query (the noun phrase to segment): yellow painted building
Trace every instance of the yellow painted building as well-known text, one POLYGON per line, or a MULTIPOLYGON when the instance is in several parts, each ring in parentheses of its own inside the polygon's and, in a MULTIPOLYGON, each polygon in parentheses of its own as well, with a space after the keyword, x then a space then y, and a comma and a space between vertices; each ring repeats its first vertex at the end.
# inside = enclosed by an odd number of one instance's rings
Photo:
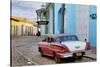
POLYGON ((37 24, 31 20, 27 20, 27 19, 21 17, 11 16, 10 21, 11 19, 11 35, 14 36, 24 36, 35 35, 37 32, 37 24))

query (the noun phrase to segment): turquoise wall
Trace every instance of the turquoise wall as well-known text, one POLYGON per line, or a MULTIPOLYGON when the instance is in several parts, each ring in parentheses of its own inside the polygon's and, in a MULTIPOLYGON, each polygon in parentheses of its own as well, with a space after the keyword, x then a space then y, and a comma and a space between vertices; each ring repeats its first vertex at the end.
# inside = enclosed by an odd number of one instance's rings
MULTIPOLYGON (((95 47, 96 45, 96 23, 97 23, 96 19, 93 19, 89 18, 89 40, 90 42, 92 47, 95 47)), ((89 15, 93 13, 96 13, 96 6, 92 5, 90 6, 89 7, 89 15)))
POLYGON ((65 32, 66 33, 71 34, 75 34, 76 22, 76 11, 75 13, 76 9, 75 7, 77 6, 73 4, 66 4, 65 9, 66 9, 65 12, 66 10, 67 19, 64 20, 66 20, 65 25, 66 23, 65 32))
MULTIPOLYGON (((65 11, 66 16, 65 14, 66 18, 63 20, 65 20, 64 27, 64 33, 72 34, 76 34, 76 22, 77 24, 76 15, 77 17, 76 12, 76 6, 78 5, 74 4, 67 4, 65 5, 65 9, 66 13, 65 11)), ((88 21, 89 19, 89 25, 87 22, 88 26, 88 38, 90 42, 92 47, 95 47, 96 45, 96 19, 94 19, 94 20, 89 17, 88 21)), ((62 5, 63 4, 57 3, 55 4, 54 15, 55 15, 54 20, 54 33, 56 34, 60 33, 61 27, 61 15, 59 11, 62 5)), ((89 6, 89 12, 88 10, 89 14, 89 15, 93 13, 96 13, 96 6, 92 5, 86 5, 89 6)))
MULTIPOLYGON (((64 25, 65 23, 64 27, 65 25, 64 30, 64 32, 70 34, 75 34, 75 27, 76 29, 75 25, 76 21, 75 23, 76 19, 75 17, 76 17, 75 9, 75 5, 73 4, 67 4, 65 5, 65 9, 67 17, 68 18, 65 18, 66 23, 65 21, 64 25)), ((62 4, 58 3, 56 3, 55 6, 55 12, 54 10, 55 14, 55 18, 54 16, 55 20, 54 19, 55 26, 55 34, 60 33, 61 27, 61 13, 59 12, 62 4)))
POLYGON ((48 21, 49 19, 48 28, 48 32, 49 34, 53 34, 53 18, 54 20, 53 15, 53 5, 50 5, 48 9, 49 11, 48 10, 49 14, 48 21))
POLYGON ((60 19, 59 21, 60 14, 58 13, 61 7, 61 4, 60 3, 56 3, 55 6, 54 12, 55 16, 54 19, 55 27, 54 25, 55 32, 53 33, 57 34, 60 33, 60 23, 59 25, 60 21, 59 23, 60 19))

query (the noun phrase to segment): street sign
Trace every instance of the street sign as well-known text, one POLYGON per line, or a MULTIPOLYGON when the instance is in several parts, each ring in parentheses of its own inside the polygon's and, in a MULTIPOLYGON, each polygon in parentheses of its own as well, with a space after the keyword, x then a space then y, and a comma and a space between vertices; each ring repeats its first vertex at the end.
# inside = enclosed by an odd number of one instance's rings
POLYGON ((37 21, 38 25, 46 25, 50 22, 47 21, 37 21))

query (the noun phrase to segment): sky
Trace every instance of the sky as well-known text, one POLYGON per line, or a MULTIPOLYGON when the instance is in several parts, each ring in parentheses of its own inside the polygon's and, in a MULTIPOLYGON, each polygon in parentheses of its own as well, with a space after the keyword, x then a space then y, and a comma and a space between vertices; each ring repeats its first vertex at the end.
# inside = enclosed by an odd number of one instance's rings
POLYGON ((36 21, 36 16, 37 18, 36 14, 36 10, 40 8, 41 8, 42 2, 30 1, 14 0, 12 0, 11 5, 11 15, 13 16, 17 16, 24 17, 28 19, 36 21))

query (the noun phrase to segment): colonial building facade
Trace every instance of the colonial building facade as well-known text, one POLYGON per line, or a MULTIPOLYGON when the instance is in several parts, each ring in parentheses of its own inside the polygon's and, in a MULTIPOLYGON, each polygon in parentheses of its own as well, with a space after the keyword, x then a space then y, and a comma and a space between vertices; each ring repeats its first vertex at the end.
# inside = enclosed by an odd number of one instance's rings
POLYGON ((48 15, 48 20, 49 22, 46 29, 48 32, 46 33, 51 34, 58 34, 62 33, 71 34, 76 34, 79 38, 80 40, 84 41, 86 39, 90 42, 92 47, 96 47, 96 17, 95 19, 96 15, 96 6, 92 5, 86 5, 70 4, 64 4, 58 3, 52 4, 54 3, 50 3, 46 5, 48 6, 46 7, 48 15), (93 17, 94 17, 94 19, 92 18, 93 17), (91 16, 92 15, 92 17, 91 16))
POLYGON ((37 24, 34 24, 36 23, 30 20, 28 20, 24 18, 15 16, 11 16, 11 35, 14 36, 24 36, 35 35, 37 32, 37 24))

